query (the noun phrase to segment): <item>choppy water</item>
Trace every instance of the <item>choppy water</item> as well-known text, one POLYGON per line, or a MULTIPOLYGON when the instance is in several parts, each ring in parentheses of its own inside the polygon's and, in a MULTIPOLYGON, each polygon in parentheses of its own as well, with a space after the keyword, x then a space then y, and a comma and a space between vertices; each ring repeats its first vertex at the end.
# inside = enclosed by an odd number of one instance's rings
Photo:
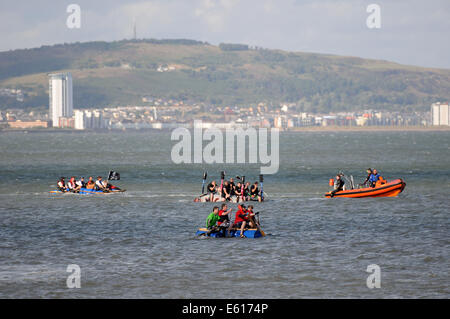
POLYGON ((170 132, 97 134, 0 133, 0 298, 31 298, 125 297, 138 298, 280 298, 340 297, 375 298, 382 297, 407 298, 426 297, 449 298, 449 250, 450 132, 284 133, 280 136, 280 169, 277 175, 266 176, 264 185, 269 201, 255 205, 267 237, 258 239, 199 239, 194 236, 196 229, 202 225, 213 204, 192 203, 192 198, 200 192, 202 171, 206 167, 210 176, 217 178, 223 168, 231 175, 259 176, 259 165, 174 165, 170 159, 170 132), (328 189, 328 180, 340 169, 362 181, 366 167, 377 167, 386 179, 403 178, 408 182, 405 191, 396 198, 358 199, 326 199, 322 196, 328 189), (49 194, 59 176, 104 175, 110 169, 118 170, 122 178, 118 185, 129 190, 122 194, 91 196, 49 194), (375 263, 381 267, 381 289, 368 289, 366 267, 375 263), (68 264, 78 264, 81 268, 81 289, 67 289, 68 264))

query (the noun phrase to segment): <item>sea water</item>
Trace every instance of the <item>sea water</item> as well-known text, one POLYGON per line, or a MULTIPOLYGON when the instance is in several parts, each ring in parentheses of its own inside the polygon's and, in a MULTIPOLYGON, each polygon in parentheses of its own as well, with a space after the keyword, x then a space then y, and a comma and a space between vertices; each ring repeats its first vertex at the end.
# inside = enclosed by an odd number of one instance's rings
MULTIPOLYGON (((204 224, 215 203, 193 203, 193 198, 201 193, 203 171, 208 170, 208 181, 214 179, 220 183, 220 171, 225 170, 228 178, 245 175, 248 182, 258 181, 260 164, 174 164, 170 156, 172 145, 169 131, 115 133, 31 133, 9 132, 0 134, 0 298, 350 298, 449 298, 450 190, 450 132, 342 132, 280 133, 280 166, 277 174, 264 176, 264 186, 267 202, 253 204, 260 213, 261 224, 267 236, 259 239, 228 239, 196 238, 195 231, 204 224), (329 190, 328 181, 341 170, 348 176, 353 175, 356 183, 363 182, 367 167, 375 168, 388 180, 403 178, 406 182, 406 189, 397 198, 326 199, 323 194, 329 190), (128 191, 119 194, 99 195, 51 194, 60 176, 106 176, 109 170, 120 172, 121 180, 113 183, 128 191), (68 264, 80 267, 80 288, 68 288, 68 264), (368 288, 367 279, 371 274, 366 267, 376 264, 380 270, 380 288, 368 288)), ((237 204, 230 205, 235 213, 237 204)))

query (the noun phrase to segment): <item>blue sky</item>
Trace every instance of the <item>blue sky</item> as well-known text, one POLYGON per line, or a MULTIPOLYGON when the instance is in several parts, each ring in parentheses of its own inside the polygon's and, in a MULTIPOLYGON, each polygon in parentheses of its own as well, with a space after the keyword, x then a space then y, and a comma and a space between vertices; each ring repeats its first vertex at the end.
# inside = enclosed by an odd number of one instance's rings
POLYGON ((20 0, 3 0, 0 4, 0 51, 67 42, 103 40, 107 41, 131 38, 133 34, 133 20, 137 23, 137 38, 186 38, 205 41, 215 45, 221 42, 242 43, 275 49, 335 54, 387 60, 405 64, 431 67, 450 68, 450 0, 391 0, 385 1, 369 0, 189 0, 120 1, 116 0, 73 0, 69 1, 55 0, 26 1, 20 0), (81 29, 70 29, 66 27, 67 6, 74 3, 81 7, 81 29), (366 19, 371 14, 366 12, 367 5, 375 3, 381 7, 381 29, 368 29, 366 19))

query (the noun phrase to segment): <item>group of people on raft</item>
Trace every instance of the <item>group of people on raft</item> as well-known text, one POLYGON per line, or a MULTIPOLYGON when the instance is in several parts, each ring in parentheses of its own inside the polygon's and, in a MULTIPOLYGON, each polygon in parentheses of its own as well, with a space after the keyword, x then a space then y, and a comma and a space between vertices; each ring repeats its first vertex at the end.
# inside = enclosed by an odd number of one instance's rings
MULTIPOLYGON (((368 168, 366 171, 367 172, 367 176, 365 180, 362 184, 359 184, 363 187, 369 187, 374 188, 381 185, 386 183, 386 180, 378 173, 377 169, 368 168)), ((336 175, 336 177, 334 181, 334 187, 333 191, 330 192, 332 198, 336 193, 345 189, 345 183, 342 172, 341 174, 336 175)))
POLYGON ((244 230, 247 228, 256 228, 260 230, 259 222, 256 218, 259 212, 254 213, 253 209, 254 209, 253 205, 249 205, 247 208, 243 205, 238 205, 238 209, 236 212, 234 222, 232 222, 230 217, 232 213, 232 209, 228 207, 226 203, 223 203, 220 210, 218 206, 214 207, 212 212, 208 216, 206 220, 206 227, 208 230, 208 235, 212 232, 223 232, 223 237, 229 237, 230 231, 234 228, 239 229, 241 238, 245 237, 244 234, 244 230))
POLYGON ((60 178, 57 183, 57 189, 62 192, 66 192, 79 193, 83 189, 91 191, 97 191, 110 192, 114 190, 119 190, 121 189, 109 183, 108 180, 104 180, 99 175, 95 181, 91 175, 86 183, 84 177, 81 177, 78 181, 74 175, 66 182, 64 177, 60 178))
POLYGON ((235 185, 234 178, 230 178, 229 180, 225 180, 222 185, 217 185, 216 181, 214 180, 207 185, 207 193, 200 196, 194 199, 195 202, 220 202, 229 201, 233 202, 250 201, 256 201, 263 202, 263 197, 259 187, 259 183, 256 181, 252 184, 249 182, 244 183, 238 182, 235 185))

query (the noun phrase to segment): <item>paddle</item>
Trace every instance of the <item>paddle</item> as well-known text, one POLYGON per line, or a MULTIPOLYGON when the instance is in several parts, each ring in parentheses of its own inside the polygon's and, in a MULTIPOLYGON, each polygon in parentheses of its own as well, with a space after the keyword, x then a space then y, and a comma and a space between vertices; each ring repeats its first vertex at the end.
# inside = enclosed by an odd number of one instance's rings
POLYGON ((258 218, 256 219, 255 220, 256 225, 262 236, 266 236, 265 232, 261 229, 260 222, 260 218, 259 216, 260 212, 256 212, 255 215, 258 218))
POLYGON ((259 177, 261 187, 260 194, 261 197, 261 201, 264 201, 263 185, 263 181, 264 179, 262 174, 260 174, 259 177))
POLYGON ((244 201, 244 188, 245 180, 245 176, 242 176, 241 181, 242 182, 241 185, 241 201, 244 201))
POLYGON ((202 194, 204 194, 204 189, 207 176, 207 172, 205 171, 203 175, 202 188, 202 194))
POLYGON ((221 178, 220 193, 221 198, 222 196, 223 184, 225 176, 225 172, 223 170, 221 173, 221 178))

